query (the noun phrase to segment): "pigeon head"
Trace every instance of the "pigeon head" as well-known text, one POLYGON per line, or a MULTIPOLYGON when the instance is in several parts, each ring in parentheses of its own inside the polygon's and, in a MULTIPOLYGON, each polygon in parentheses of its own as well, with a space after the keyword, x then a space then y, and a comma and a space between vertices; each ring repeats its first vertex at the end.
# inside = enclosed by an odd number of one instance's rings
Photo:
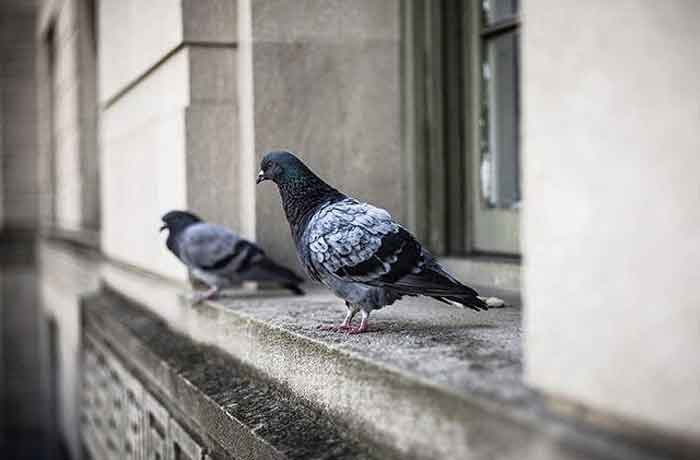
POLYGON ((289 151, 274 151, 266 154, 261 161, 261 168, 256 181, 258 183, 268 180, 272 181, 278 186, 284 210, 291 227, 293 235, 297 235, 297 231, 303 227, 303 222, 312 215, 313 211, 329 201, 336 201, 345 197, 340 192, 329 185, 312 172, 302 161, 289 151))
POLYGON ((270 179, 278 185, 297 180, 314 175, 305 164, 292 153, 288 151, 274 151, 266 154, 261 162, 261 168, 256 180, 256 184, 270 179))
POLYGON ((186 211, 174 210, 167 213, 161 218, 164 223, 162 227, 161 225, 160 231, 168 229, 171 235, 179 233, 190 225, 203 221, 198 216, 186 211))

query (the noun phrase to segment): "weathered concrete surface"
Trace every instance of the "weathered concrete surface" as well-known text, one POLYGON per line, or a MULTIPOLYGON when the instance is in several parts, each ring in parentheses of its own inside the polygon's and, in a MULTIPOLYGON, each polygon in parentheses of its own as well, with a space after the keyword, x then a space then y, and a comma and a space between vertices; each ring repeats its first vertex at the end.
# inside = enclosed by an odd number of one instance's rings
POLYGON ((518 295, 521 291, 521 269, 522 265, 521 261, 514 258, 479 256, 467 257, 469 258, 449 257, 439 259, 441 264, 459 279, 470 284, 485 286, 489 286, 506 291, 512 294, 518 295))
MULTIPOLYGON (((369 334, 353 336, 317 330, 318 324, 338 323, 344 315, 343 302, 324 291, 314 291, 307 297, 222 299, 217 305, 219 312, 206 311, 206 315, 240 315, 247 324, 239 331, 244 337, 233 337, 235 320, 227 322, 225 349, 261 370, 288 384, 293 391, 322 406, 374 441, 390 445, 412 458, 665 458, 671 456, 693 458, 695 446, 680 444, 668 450, 670 443, 658 447, 656 438, 646 439, 633 429, 617 426, 619 437, 581 422, 581 418, 562 419, 548 410, 547 402, 522 382, 522 340, 521 311, 518 305, 481 313, 455 308, 427 299, 410 299, 372 314, 369 334)), ((503 291, 481 290, 486 295, 503 295, 503 291)), ((610 429, 616 422, 605 422, 610 429)), ((505 297, 512 306, 515 299, 505 297)))
POLYGON ((236 229, 240 219, 236 207, 239 185, 234 179, 240 158, 230 149, 236 138, 237 114, 233 96, 235 85, 234 50, 228 47, 214 48, 186 46, 173 54, 102 113, 102 141, 101 160, 103 169, 102 194, 103 223, 101 237, 103 250, 107 255, 166 276, 185 279, 185 271, 163 248, 157 229, 160 225, 160 216, 172 209, 193 209, 204 217, 236 229), (140 225, 124 225, 128 220, 140 225), (126 177, 130 186, 125 186, 126 177))
POLYGON ((524 235, 527 350, 527 379, 532 385, 597 409, 700 441, 700 231, 700 186, 696 176, 700 165, 698 123, 700 116, 700 58, 698 18, 700 14, 700 2, 687 0, 675 2, 625 1, 611 3, 547 0, 526 3, 523 35, 524 193, 527 199, 523 217, 524 235))
POLYGON ((87 331, 103 339, 120 357, 125 365, 137 370, 144 384, 156 392, 167 409, 180 417, 182 422, 189 424, 214 458, 224 458, 216 454, 219 447, 234 458, 257 459, 379 459, 392 458, 393 454, 360 443, 346 430, 279 387, 236 362, 218 350, 198 344, 170 330, 162 320, 111 292, 88 298, 83 311, 84 323, 87 331), (206 445, 209 438, 213 438, 217 445, 206 445))
POLYGON ((100 38, 99 44, 100 68, 100 102, 104 103, 117 95, 140 78, 155 65, 183 43, 232 44, 235 40, 236 25, 235 2, 228 0, 155 0, 144 3, 138 0, 105 0, 99 3, 98 11, 100 38))
POLYGON ((55 394, 57 407, 62 408, 58 414, 56 431, 60 433, 66 447, 74 459, 79 459, 82 447, 79 436, 80 366, 80 345, 81 339, 79 302, 81 296, 98 289, 98 255, 95 246, 91 249, 70 244, 55 235, 46 235, 37 244, 38 259, 37 268, 39 272, 38 286, 43 314, 57 325, 54 356, 59 361, 55 363, 58 375, 53 377, 57 380, 52 383, 61 394, 55 394))
POLYGON ((36 172, 37 157, 36 126, 36 82, 34 73, 36 48, 33 38, 33 21, 35 20, 36 6, 29 3, 24 5, 1 2, 0 7, 0 223, 5 227, 31 227, 35 225, 38 212, 38 192, 36 172))
POLYGON ((279 327, 314 341, 320 342, 336 351, 380 364, 384 367, 411 374, 447 388, 454 392, 481 396, 504 402, 516 402, 528 398, 531 394, 522 383, 521 313, 519 308, 502 308, 479 313, 464 309, 452 308, 432 300, 408 300, 372 313, 370 320, 370 332, 354 336, 319 330, 317 326, 323 324, 339 324, 344 317, 345 309, 341 301, 325 290, 315 290, 305 298, 285 297, 282 304, 279 298, 220 299, 220 303, 225 309, 248 315, 273 327, 279 327))
POLYGON ((373 443, 388 446, 407 458, 427 459, 444 458, 614 458, 693 458, 693 447, 667 439, 657 433, 640 430, 579 407, 572 417, 560 417, 549 411, 547 401, 522 383, 520 308, 510 307, 479 314, 422 299, 401 302, 372 315, 371 332, 357 337, 318 331, 316 325, 341 321, 344 310, 342 302, 324 291, 313 291, 305 298, 277 296, 273 293, 235 292, 236 297, 194 307, 183 301, 177 286, 164 280, 146 279, 126 268, 106 264, 102 271, 107 283, 132 298, 142 299, 153 312, 166 319, 171 327, 202 343, 213 345, 285 386, 295 395, 330 414, 373 443), (604 420, 606 430, 597 428, 604 420))

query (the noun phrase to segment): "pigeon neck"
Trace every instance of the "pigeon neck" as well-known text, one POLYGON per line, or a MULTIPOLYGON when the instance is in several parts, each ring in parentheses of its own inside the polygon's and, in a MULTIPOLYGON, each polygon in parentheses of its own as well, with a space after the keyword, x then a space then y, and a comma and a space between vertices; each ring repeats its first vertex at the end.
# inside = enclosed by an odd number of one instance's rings
POLYGON ((180 257, 178 244, 177 239, 181 231, 176 232, 176 231, 169 230, 168 237, 166 241, 166 245, 170 251, 174 254, 179 258, 180 257))
POLYGON ((297 229, 303 228, 303 223, 322 205, 326 203, 344 197, 341 193, 313 174, 311 177, 307 177, 285 181, 279 184, 279 188, 283 206, 287 219, 295 237, 297 229))
POLYGON ((186 229, 197 222, 192 222, 182 225, 176 225, 169 227, 168 232, 168 237, 166 241, 166 245, 171 252, 180 258, 180 253, 179 249, 180 241, 179 243, 180 238, 186 229))

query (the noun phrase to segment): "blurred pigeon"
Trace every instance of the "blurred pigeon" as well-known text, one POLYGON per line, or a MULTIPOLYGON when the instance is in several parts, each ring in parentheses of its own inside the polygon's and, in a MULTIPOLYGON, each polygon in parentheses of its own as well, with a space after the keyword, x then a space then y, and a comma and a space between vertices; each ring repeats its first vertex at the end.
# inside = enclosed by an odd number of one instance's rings
POLYGON ((317 176, 292 153, 285 151, 275 151, 264 156, 256 183, 271 179, 277 185, 299 258, 310 277, 323 283, 345 301, 347 310, 345 320, 338 326, 322 328, 359 334, 368 330, 368 318, 371 311, 391 304, 404 296, 428 296, 446 303, 470 308, 477 311, 488 310, 486 302, 471 288, 462 284, 439 265, 435 259, 405 228, 393 221, 387 211, 348 197, 329 185, 317 176), (359 327, 353 327, 350 322, 359 310, 363 316, 359 327))
POLYGON ((245 281, 268 282, 278 283, 298 296, 304 294, 299 286, 304 280, 290 270, 274 262, 256 245, 239 237, 224 227, 204 222, 197 216, 189 212, 173 210, 161 217, 164 224, 160 230, 168 229, 169 233, 166 243, 168 249, 188 267, 191 276, 205 283, 210 289, 195 298, 196 303, 212 298, 221 290, 245 281))

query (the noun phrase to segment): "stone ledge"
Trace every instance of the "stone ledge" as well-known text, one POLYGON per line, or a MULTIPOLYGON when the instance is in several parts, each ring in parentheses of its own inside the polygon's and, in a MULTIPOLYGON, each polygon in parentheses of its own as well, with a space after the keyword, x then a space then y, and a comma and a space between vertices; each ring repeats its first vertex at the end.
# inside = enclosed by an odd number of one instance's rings
POLYGON ((95 256, 99 255, 100 243, 100 235, 99 230, 92 229, 72 230, 68 230, 53 226, 48 226, 40 228, 40 236, 46 240, 66 245, 83 252, 89 252, 95 256))
MULTIPOLYGON (((611 458, 616 459, 697 458, 698 445, 654 430, 590 411, 563 412, 552 401, 527 388, 522 382, 521 333, 521 312, 518 306, 478 314, 424 299, 407 300, 372 314, 370 325, 376 332, 358 336, 335 335, 317 330, 316 325, 342 320, 344 305, 325 290, 313 288, 307 297, 292 297, 272 292, 236 291, 217 301, 192 307, 182 295, 183 286, 144 276, 122 267, 106 264, 102 271, 104 281, 129 297, 144 302, 152 312, 167 320, 169 326, 203 344, 212 345, 287 388, 294 395, 321 410, 371 444, 382 445, 399 452, 403 458, 427 459, 442 458, 513 458, 524 459, 611 458)), ((483 294, 501 296, 499 292, 483 288, 483 294)))
MULTIPOLYGON (((92 452, 107 458, 126 458, 137 443, 153 450, 153 442, 128 440, 129 432, 124 437, 129 445, 127 452, 120 451, 118 430, 121 425, 112 415, 120 410, 110 402, 117 391, 144 392, 139 411, 155 410, 163 438, 156 449, 165 458, 173 458, 173 443, 189 447, 186 451, 194 459, 206 454, 206 458, 284 459, 359 458, 374 459, 395 457, 390 452, 361 444, 329 419, 219 351, 203 345, 197 345, 185 337, 170 330, 162 320, 113 292, 106 290, 83 301, 84 342, 86 347, 86 370, 96 366, 99 354, 106 368, 86 373, 87 380, 103 379, 89 384, 85 393, 90 394, 92 388, 104 387, 113 389, 98 397, 97 417, 103 419, 96 427, 90 424, 91 413, 83 417, 85 443, 92 452), (125 389, 114 389, 113 381, 105 381, 111 374, 125 389), (103 434, 93 435, 98 428, 103 434)), ((139 417, 125 414, 122 419, 134 420, 139 417)), ((153 437, 146 426, 143 436, 153 437)))
POLYGON ((695 447, 653 431, 641 431, 617 419, 614 423, 594 424, 580 418, 562 416, 551 410, 551 402, 522 383, 521 310, 516 306, 478 314, 422 299, 412 299, 372 314, 370 325, 376 332, 355 336, 318 331, 318 323, 333 323, 342 319, 344 308, 340 300, 323 291, 313 291, 304 298, 248 295, 195 307, 196 324, 190 323, 187 332, 197 339, 217 346, 254 368, 284 384, 295 394, 323 409, 370 441, 399 451, 406 458, 517 458, 522 459, 635 458, 694 458, 695 447))

